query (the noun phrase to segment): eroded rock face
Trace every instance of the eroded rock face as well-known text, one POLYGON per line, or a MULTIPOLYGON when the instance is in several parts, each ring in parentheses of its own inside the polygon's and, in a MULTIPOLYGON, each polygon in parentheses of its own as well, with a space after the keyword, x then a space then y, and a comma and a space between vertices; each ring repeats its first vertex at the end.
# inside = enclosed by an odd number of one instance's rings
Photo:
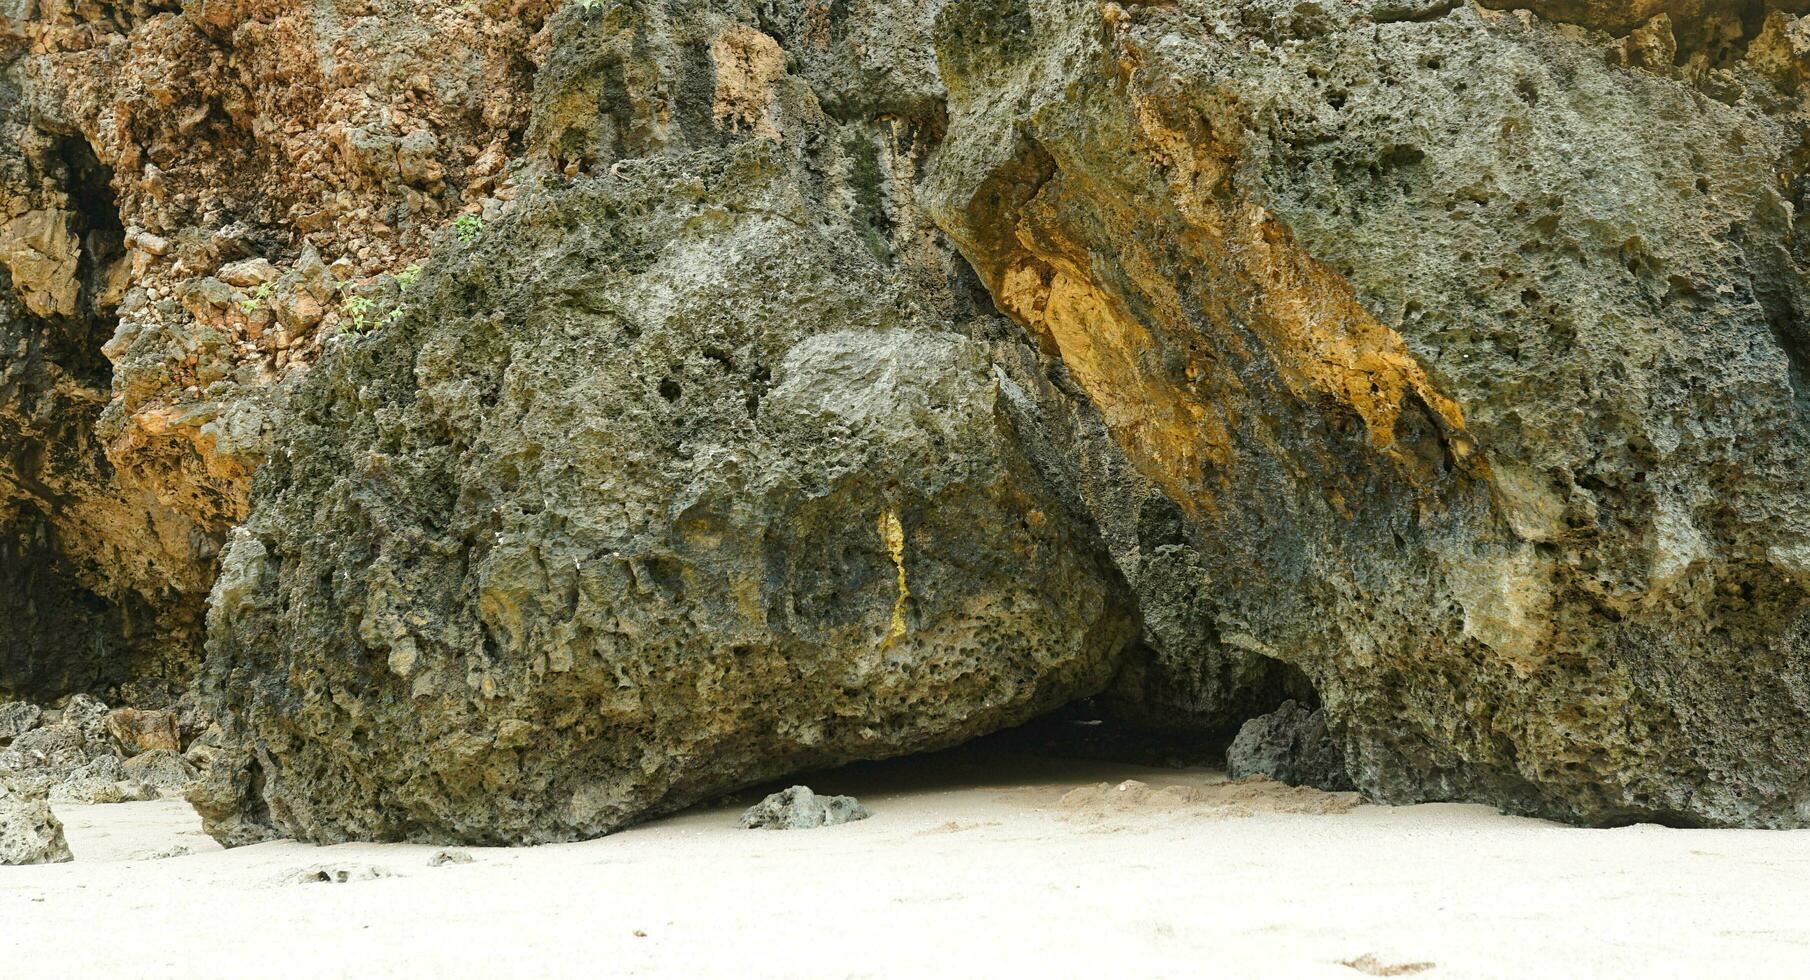
MULTIPOLYGON (((0 32, 0 488, 0 695, 117 689, 169 702, 193 665, 203 595, 213 582, 208 704, 222 715, 195 800, 222 839, 376 837, 520 842, 587 835, 792 769, 948 744, 1086 694, 1143 725, 1220 732, 1312 691, 1360 789, 1383 802, 1466 798, 1566 819, 1776 826, 1810 822, 1810 621, 1803 245, 1810 24, 1799 1, 1447 2, 1440 0, 985 1, 439 5, 208 1, 183 8, 41 3, 0 32)), ((52 751, 67 722, 20 736, 52 751)))
POLYGON ((513 194, 502 169, 520 138, 544 5, 309 4, 282 0, 173 5, 44 1, 16 6, 0 19, 0 693, 48 700, 86 689, 162 706, 176 699, 199 659, 204 602, 226 532, 245 517, 251 474, 265 455, 284 380, 306 371, 326 338, 360 324, 362 294, 425 255, 427 237, 462 212, 479 213, 513 194))
POLYGON ((1403 19, 1390 4, 1197 3, 1160 7, 979 0, 945 7, 939 38, 951 99, 949 135, 932 178, 937 213, 1005 309, 1063 359, 1132 458, 1180 507, 1221 641, 1296 664, 1312 678, 1359 787, 1376 800, 1474 799, 1570 819, 1785 825, 1810 821, 1801 761, 1810 747, 1810 621, 1801 556, 1809 527, 1801 271, 1782 183, 1789 183, 1786 130, 1751 109, 1718 104, 1674 80, 1610 66, 1605 37, 1458 5, 1403 19))
MULTIPOLYGON (((1041 468, 1014 418, 1035 406, 990 364, 984 346, 950 330, 951 293, 884 223, 883 130, 833 123, 798 78, 772 78, 746 25, 700 15, 666 24, 622 9, 565 12, 573 44, 640 52, 655 91, 715 91, 721 114, 684 110, 615 122, 614 138, 549 136, 573 165, 427 267, 395 322, 331 351, 291 396, 295 410, 259 480, 253 515, 231 544, 214 594, 206 684, 227 740, 248 750, 196 794, 205 816, 239 839, 257 822, 305 839, 389 838, 513 843, 583 837, 798 769, 952 745, 1104 688, 1136 630, 1129 597, 1080 507, 1041 468), (703 88, 684 59, 664 57, 681 39, 715 37, 744 53, 703 88), (641 159, 613 159, 625 132, 664 141, 641 159)), ((555 74, 539 96, 547 114, 566 113, 587 84, 578 69, 555 74)))

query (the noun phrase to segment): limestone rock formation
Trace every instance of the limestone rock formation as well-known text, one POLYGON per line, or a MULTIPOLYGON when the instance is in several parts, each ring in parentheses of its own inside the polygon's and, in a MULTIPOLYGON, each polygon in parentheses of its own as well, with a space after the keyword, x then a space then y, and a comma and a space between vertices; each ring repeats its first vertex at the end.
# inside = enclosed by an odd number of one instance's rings
POLYGON ((950 330, 954 299, 934 250, 922 257, 885 217, 891 161, 909 135, 828 120, 811 88, 760 64, 768 41, 703 7, 683 20, 625 7, 563 10, 531 128, 566 165, 479 230, 448 235, 390 323, 332 348, 290 395, 292 411, 258 480, 254 512, 230 544, 212 602, 206 691, 228 742, 245 747, 231 773, 217 765, 194 799, 232 837, 253 836, 247 813, 301 839, 390 838, 510 843, 586 836, 800 769, 940 747, 1023 720, 1105 686, 1136 626, 1128 595, 1077 504, 1042 468, 1016 418, 1025 397, 990 367, 984 346, 950 330), (716 93, 715 104, 641 108, 639 88, 620 103, 631 115, 593 133, 599 82, 632 56, 636 86, 716 93), (711 38, 739 54, 701 66, 682 57, 685 38, 711 38))
POLYGON ((939 50, 951 95, 949 133, 930 179, 935 211, 1005 309, 1062 359, 1138 467, 1175 500, 1206 588, 1207 619, 1220 642, 1290 662, 1311 677, 1360 790, 1386 802, 1462 798, 1575 820, 1787 825, 1809 822, 1810 611, 1803 560, 1810 523, 1803 277, 1792 220, 1793 130, 1749 104, 1711 100, 1679 79, 1611 64, 1611 37, 1460 4, 1209 2, 1119 7, 1035 0, 973 0, 944 7, 939 50))
POLYGON ((1220 734, 1292 697, 1315 702, 1360 791, 1381 802, 1463 798, 1576 821, 1775 826, 1810 824, 1810 334, 1800 210, 1810 201, 1810 2, 1710 0, 1030 0, 504 3, 213 0, 172 8, 41 0, 0 28, 0 697, 119 692, 134 708, 179 709, 177 731, 72 716, 16 721, 0 765, 58 780, 121 740, 162 765, 209 721, 178 700, 196 666, 210 586, 205 701, 221 727, 187 750, 207 767, 192 796, 219 836, 526 841, 587 835, 800 768, 946 745, 1087 695, 1139 725, 1220 734))
POLYGON ((807 787, 799 785, 771 794, 746 810, 738 821, 742 828, 775 830, 812 829, 867 819, 872 813, 854 798, 847 796, 820 796, 807 787))
POLYGON ((404 272, 425 253, 427 237, 461 212, 479 213, 511 194, 503 167, 520 136, 545 4, 302 3, 297 0, 235 0, 179 5, 43 0, 10 6, 0 18, 0 693, 49 701, 74 691, 119 692, 149 707, 176 700, 200 658, 203 605, 227 531, 245 517, 251 474, 264 457, 285 379, 307 370, 327 337, 358 326, 358 292, 384 273, 404 272))
POLYGON ((1291 699, 1285 702, 1274 711, 1245 722, 1227 751, 1226 769, 1232 780, 1259 774, 1294 786, 1308 786, 1331 792, 1348 792, 1354 788, 1345 767, 1340 748, 1328 734, 1323 710, 1309 708, 1291 699))
MULTIPOLYGON (((179 754, 181 741, 175 713, 112 709, 89 695, 75 695, 60 708, 47 711, 23 702, 0 706, 0 725, 9 722, 26 730, 10 740, 0 736, 0 787, 34 798, 48 797, 52 802, 83 804, 113 803, 183 796, 202 768, 179 754)), ((209 761, 200 745, 197 760, 204 766, 209 761)))

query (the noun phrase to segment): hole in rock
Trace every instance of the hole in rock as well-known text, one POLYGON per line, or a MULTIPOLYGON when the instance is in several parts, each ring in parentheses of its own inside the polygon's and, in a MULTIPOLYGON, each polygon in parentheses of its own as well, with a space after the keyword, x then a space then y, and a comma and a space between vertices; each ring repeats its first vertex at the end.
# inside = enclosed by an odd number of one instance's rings
MULTIPOLYGON (((1161 726, 1131 721, 1106 696, 1080 699, 1021 725, 980 737, 950 749, 806 771, 731 793, 695 808, 689 819, 723 820, 725 810, 740 811, 787 787, 805 785, 819 795, 851 795, 877 814, 942 806, 993 806, 1061 810, 1097 806, 1097 788, 1132 781, 1159 790, 1169 787, 1202 790, 1209 806, 1218 795, 1256 797, 1259 810, 1270 805, 1266 795, 1291 792, 1276 782, 1245 789, 1226 788, 1227 752, 1245 721, 1272 712, 1289 699, 1315 707, 1319 703, 1306 679, 1289 667, 1277 672, 1283 684, 1251 701, 1232 721, 1209 721, 1192 726, 1173 719, 1161 726)), ((1328 807, 1347 806, 1352 798, 1328 793, 1322 802, 1328 807)))
POLYGON ((69 332, 68 344, 56 354, 63 366, 101 388, 110 382, 111 366, 99 350, 113 334, 115 313, 124 291, 125 232, 112 184, 113 170, 101 162, 87 142, 79 136, 63 136, 56 141, 57 156, 63 168, 64 189, 73 218, 71 229, 81 244, 78 266, 80 317, 82 322, 69 332))

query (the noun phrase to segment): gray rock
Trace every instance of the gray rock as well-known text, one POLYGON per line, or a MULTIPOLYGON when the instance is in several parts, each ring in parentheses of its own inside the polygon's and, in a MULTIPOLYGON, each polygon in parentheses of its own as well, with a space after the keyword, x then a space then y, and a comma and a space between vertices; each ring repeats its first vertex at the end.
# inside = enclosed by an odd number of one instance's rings
POLYGON ((59 723, 31 730, 15 739, 8 753, 15 756, 18 768, 28 770, 71 771, 89 762, 94 756, 90 749, 88 740, 78 725, 59 723))
POLYGON ((131 780, 86 779, 72 778, 51 787, 48 794, 48 800, 53 803, 72 805, 100 805, 157 800, 161 796, 156 788, 131 780))
POLYGON ((744 812, 740 820, 741 828, 778 830, 809 829, 846 823, 870 818, 871 812, 854 798, 847 796, 820 796, 801 784, 770 795, 744 812))
POLYGON ((262 771, 250 750, 241 746, 218 750, 197 780, 191 782, 185 791, 185 797, 202 819, 205 830, 223 846, 230 848, 260 843, 280 837, 264 802, 262 771))
POLYGON ((92 779, 118 780, 123 778, 123 761, 117 756, 109 754, 95 757, 72 770, 66 777, 71 780, 92 779))
POLYGON ((473 863, 474 859, 470 853, 459 849, 442 849, 435 852, 428 861, 429 867, 440 867, 448 865, 467 864, 473 863))
POLYGON ((3 744, 37 727, 42 716, 41 708, 27 702, 12 702, 0 705, 0 744, 3 744))
POLYGON ((269 831, 312 841, 379 838, 493 844, 583 838, 795 771, 943 747, 1019 722, 1106 686, 1135 630, 1129 594, 1067 492, 1026 450, 984 346, 951 331, 925 276, 891 257, 866 217, 812 202, 861 198, 832 174, 861 174, 869 136, 854 130, 820 144, 752 138, 651 157, 616 175, 556 183, 519 198, 468 247, 448 246, 413 284, 407 315, 330 353, 300 382, 249 519, 230 543, 213 597, 205 688, 228 741, 246 747, 238 774, 209 773, 203 815, 267 814, 269 831), (813 144, 842 161, 833 166, 796 155, 813 144), (231 805, 234 785, 257 797, 231 805))
POLYGON ((1355 788, 1346 770, 1340 749, 1328 733, 1323 712, 1288 699, 1274 712, 1246 721, 1227 752, 1227 774, 1235 780, 1254 775, 1266 776, 1291 785, 1308 786, 1332 792, 1350 791, 1355 788))
POLYGON ((98 749, 109 744, 110 737, 107 724, 109 708, 98 699, 86 694, 76 694, 69 698, 60 710, 60 724, 74 727, 82 733, 84 740, 98 749))
POLYGON ((178 797, 184 795, 186 787, 198 777, 198 770, 182 756, 168 749, 152 749, 126 760, 120 768, 121 778, 142 784, 164 797, 178 797))
POLYGON ((0 865, 25 865, 68 862, 74 859, 64 836, 63 827, 44 800, 27 798, 10 792, 0 786, 0 865))

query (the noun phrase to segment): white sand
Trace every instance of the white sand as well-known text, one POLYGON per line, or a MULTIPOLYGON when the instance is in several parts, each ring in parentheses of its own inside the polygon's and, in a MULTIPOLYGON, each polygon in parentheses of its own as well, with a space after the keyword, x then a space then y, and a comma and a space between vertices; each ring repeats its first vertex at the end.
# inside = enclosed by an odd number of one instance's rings
POLYGON ((1480 806, 1347 807, 1340 798, 1273 787, 1214 787, 1219 775, 973 753, 813 777, 819 792, 855 792, 876 814, 866 822, 812 831, 740 831, 735 806, 698 811, 588 843, 510 850, 469 848, 474 864, 428 867, 434 847, 407 845, 306 846, 282 842, 224 852, 196 834, 196 818, 180 802, 61 808, 78 861, 60 866, 0 869, 0 976, 86 977, 910 976, 1718 976, 1802 976, 1810 972, 1810 832, 1685 831, 1646 826, 1597 832, 1502 816, 1480 806), (395 876, 339 883, 284 883, 319 867, 395 876), (205 851, 163 860, 131 860, 134 855, 183 845, 205 851), (1153 789, 1099 792, 1097 782, 1146 780, 1153 789))

